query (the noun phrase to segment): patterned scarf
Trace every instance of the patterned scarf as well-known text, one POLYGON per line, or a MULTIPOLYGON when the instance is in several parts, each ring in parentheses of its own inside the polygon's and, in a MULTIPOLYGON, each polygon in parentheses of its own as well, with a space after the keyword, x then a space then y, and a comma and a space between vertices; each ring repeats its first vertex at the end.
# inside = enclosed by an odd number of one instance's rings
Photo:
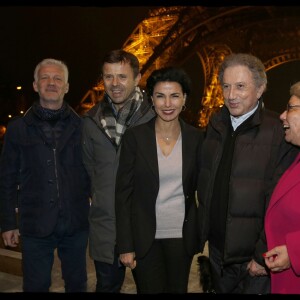
POLYGON ((102 110, 100 110, 100 116, 99 114, 100 121, 106 133, 115 144, 117 146, 119 145, 123 134, 128 126, 130 125, 132 117, 139 108, 143 100, 143 96, 141 91, 139 87, 136 87, 134 92, 131 97, 127 100, 122 108, 116 113, 115 112, 112 101, 106 93, 104 100, 102 103, 102 110))
POLYGON ((39 102, 34 102, 32 106, 33 111, 41 120, 48 121, 54 121, 59 120, 64 113, 66 109, 66 103, 64 102, 61 108, 57 110, 53 110, 42 107, 39 102))

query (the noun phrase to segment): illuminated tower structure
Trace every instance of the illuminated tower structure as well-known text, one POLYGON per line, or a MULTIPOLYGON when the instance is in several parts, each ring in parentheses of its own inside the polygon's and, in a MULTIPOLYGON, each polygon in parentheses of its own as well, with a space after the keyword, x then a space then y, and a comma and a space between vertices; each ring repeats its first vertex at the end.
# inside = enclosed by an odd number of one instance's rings
MULTIPOLYGON (((136 55, 140 61, 142 78, 140 83, 141 87, 145 87, 145 82, 149 75, 154 69, 169 65, 182 65, 195 54, 201 63, 203 69, 198 71, 204 74, 204 88, 202 98, 198 100, 201 102, 201 108, 197 115, 197 126, 205 127, 212 113, 224 104, 217 77, 219 65, 227 54, 234 52, 244 52, 251 53, 257 56, 263 61, 267 71, 281 64, 300 59, 300 7, 294 6, 289 7, 281 6, 243 6, 221 7, 186 6, 174 6, 172 7, 158 7, 149 11, 149 16, 139 24, 125 42, 122 48, 136 55)), ((103 82, 99 81, 92 90, 89 90, 80 102, 80 108, 81 112, 88 109, 100 100, 103 94, 103 82)))

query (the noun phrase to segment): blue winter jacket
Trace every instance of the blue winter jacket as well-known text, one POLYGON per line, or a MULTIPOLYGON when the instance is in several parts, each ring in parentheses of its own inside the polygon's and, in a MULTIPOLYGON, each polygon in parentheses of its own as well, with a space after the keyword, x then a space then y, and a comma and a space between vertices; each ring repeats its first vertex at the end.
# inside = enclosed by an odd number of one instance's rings
POLYGON ((61 132, 55 146, 51 144, 42 129, 43 121, 36 116, 30 108, 23 117, 11 121, 8 125, 0 162, 0 223, 1 231, 7 231, 19 228, 21 234, 36 237, 43 237, 52 233, 61 213, 68 222, 68 231, 71 235, 75 230, 88 229, 88 217, 89 207, 90 181, 82 161, 81 141, 82 119, 68 106, 60 121, 60 128, 61 132), (16 206, 18 210, 18 223, 15 212, 16 206), (19 191, 17 196, 17 186, 19 186, 19 191))

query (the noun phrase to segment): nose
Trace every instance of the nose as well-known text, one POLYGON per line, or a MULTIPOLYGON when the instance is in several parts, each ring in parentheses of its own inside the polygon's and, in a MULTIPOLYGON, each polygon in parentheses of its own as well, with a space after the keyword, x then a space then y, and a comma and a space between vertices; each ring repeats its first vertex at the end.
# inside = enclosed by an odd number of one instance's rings
POLYGON ((234 86, 230 86, 229 88, 228 86, 228 92, 227 90, 228 93, 227 98, 230 99, 235 99, 235 90, 234 86))
POLYGON ((279 117, 281 121, 285 120, 286 119, 287 111, 286 109, 283 113, 281 113, 280 117, 279 117))
POLYGON ((165 100, 165 106, 167 107, 171 106, 171 101, 170 97, 166 97, 165 100))
POLYGON ((114 85, 114 86, 118 85, 118 83, 119 81, 117 76, 115 76, 114 78, 113 76, 112 85, 114 85))
POLYGON ((48 84, 53 85, 54 85, 55 81, 55 79, 51 77, 49 77, 48 80, 48 84))

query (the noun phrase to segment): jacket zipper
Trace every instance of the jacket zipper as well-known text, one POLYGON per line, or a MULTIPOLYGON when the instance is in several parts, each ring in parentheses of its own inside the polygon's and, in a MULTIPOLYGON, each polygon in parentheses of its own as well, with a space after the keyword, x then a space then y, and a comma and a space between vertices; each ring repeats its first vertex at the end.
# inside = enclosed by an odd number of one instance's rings
POLYGON ((57 165, 56 152, 56 148, 53 148, 54 157, 54 161, 55 175, 56 180, 57 194, 58 199, 59 203, 59 207, 61 208, 61 205, 59 195, 60 197, 59 190, 58 175, 57 169, 57 165))

